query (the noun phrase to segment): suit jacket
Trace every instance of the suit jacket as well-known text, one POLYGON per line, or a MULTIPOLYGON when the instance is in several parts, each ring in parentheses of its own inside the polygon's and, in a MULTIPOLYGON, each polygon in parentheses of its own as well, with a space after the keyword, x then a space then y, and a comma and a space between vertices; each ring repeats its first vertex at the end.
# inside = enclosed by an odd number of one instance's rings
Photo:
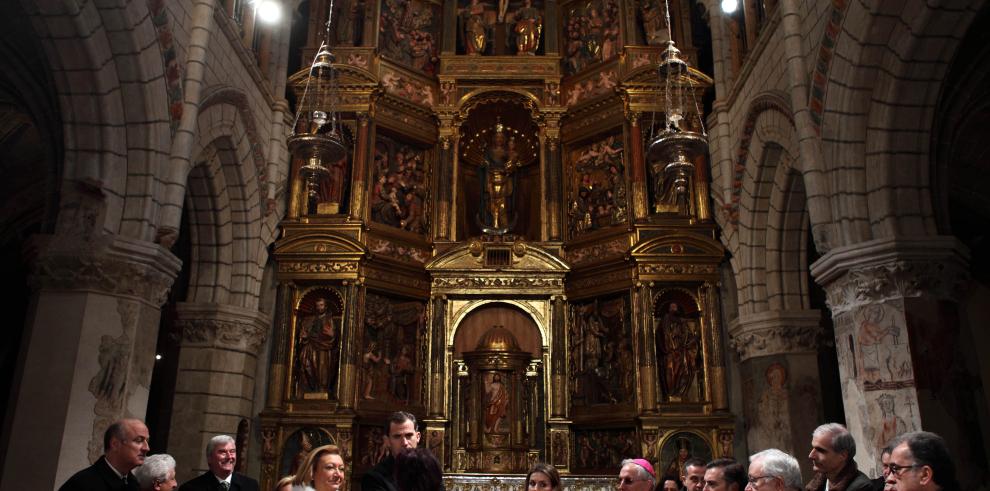
POLYGON ((397 491, 397 486, 394 480, 394 459, 390 454, 386 458, 370 470, 366 472, 362 479, 361 486, 361 491, 397 491))
POLYGON ((107 463, 105 457, 101 458, 89 467, 78 472, 71 477, 60 487, 58 491, 139 491, 139 486, 135 477, 128 472, 126 485, 122 480, 107 463))
MULTIPOLYGON (((182 484, 179 488, 179 491, 219 491, 222 489, 216 477, 209 471, 182 484)), ((251 478, 235 472, 232 476, 230 491, 259 491, 259 487, 258 482, 251 478)))

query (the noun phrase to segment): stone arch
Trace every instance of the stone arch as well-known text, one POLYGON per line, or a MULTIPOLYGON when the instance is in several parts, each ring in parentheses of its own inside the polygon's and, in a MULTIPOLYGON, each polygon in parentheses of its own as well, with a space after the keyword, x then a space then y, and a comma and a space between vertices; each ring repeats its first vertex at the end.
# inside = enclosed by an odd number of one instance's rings
POLYGON ((268 245, 274 241, 276 231, 273 217, 266 215, 265 187, 267 166, 253 116, 242 93, 227 88, 212 93, 205 98, 198 119, 199 137, 194 155, 209 154, 209 147, 215 146, 222 151, 217 152, 229 207, 231 238, 227 245, 230 251, 230 278, 227 284, 229 304, 252 308, 257 308, 262 278, 268 255, 268 245))
POLYGON ((502 305, 514 308, 526 315, 536 328, 540 338, 541 348, 545 348, 549 346, 549 341, 546 321, 534 307, 527 302, 523 302, 506 299, 487 299, 476 301, 466 305, 453 314, 453 325, 458 327, 451 330, 450 334, 446 342, 447 349, 453 349, 456 337, 458 332, 462 326, 463 321, 473 313, 484 307, 502 305))
POLYGON ((833 216, 840 216, 837 246, 882 237, 931 234, 936 232, 930 194, 928 160, 930 141, 929 134, 935 103, 947 66, 944 62, 958 45, 958 38, 951 34, 969 25, 983 0, 957 0, 934 5, 918 0, 893 3, 875 1, 851 3, 845 18, 867 19, 867 22, 843 22, 828 80, 822 122, 823 155, 827 163, 830 183, 834 189, 845 191, 832 201, 833 216))
POLYGON ((99 197, 70 196, 64 206, 98 208, 96 229, 149 241, 155 237, 157 208, 162 188, 157 172, 168 159, 170 132, 165 71, 159 48, 158 34, 146 4, 136 3, 125 8, 102 6, 99 2, 68 3, 51 0, 21 1, 41 40, 51 67, 55 86, 59 95, 65 157, 63 179, 86 182, 102 191, 99 197))
POLYGON ((810 308, 808 293, 807 257, 808 237, 810 222, 807 207, 807 195, 801 173, 792 167, 791 162, 782 162, 776 169, 773 188, 770 193, 766 229, 766 288, 768 310, 804 310, 810 308))
POLYGON ((189 176, 186 195, 186 206, 191 242, 191 263, 187 302, 208 303, 227 303, 230 297, 233 258, 232 243, 234 239, 230 198, 223 160, 236 160, 233 142, 226 138, 219 138, 201 151, 189 176))

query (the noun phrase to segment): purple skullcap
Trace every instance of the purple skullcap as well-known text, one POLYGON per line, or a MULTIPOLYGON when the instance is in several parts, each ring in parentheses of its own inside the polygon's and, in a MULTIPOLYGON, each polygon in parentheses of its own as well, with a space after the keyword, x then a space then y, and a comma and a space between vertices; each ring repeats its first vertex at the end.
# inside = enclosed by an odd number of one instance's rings
POLYGON ((647 459, 638 458, 631 461, 638 465, 647 471, 655 480, 656 474, 653 467, 647 459))

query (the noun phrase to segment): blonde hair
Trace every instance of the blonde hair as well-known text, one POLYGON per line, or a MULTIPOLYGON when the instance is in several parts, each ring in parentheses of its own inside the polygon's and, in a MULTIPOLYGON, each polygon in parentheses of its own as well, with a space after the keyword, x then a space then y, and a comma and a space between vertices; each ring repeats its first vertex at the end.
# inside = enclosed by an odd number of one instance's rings
POLYGON ((324 455, 341 455, 340 449, 335 445, 331 444, 315 448, 308 454, 302 466, 298 469, 296 474, 292 480, 292 485, 311 486, 313 479, 313 469, 318 463, 320 458, 324 455))
POLYGON ((281 488, 287 485, 292 485, 294 481, 295 477, 294 475, 289 475, 281 478, 274 486, 273 491, 280 491, 281 488))

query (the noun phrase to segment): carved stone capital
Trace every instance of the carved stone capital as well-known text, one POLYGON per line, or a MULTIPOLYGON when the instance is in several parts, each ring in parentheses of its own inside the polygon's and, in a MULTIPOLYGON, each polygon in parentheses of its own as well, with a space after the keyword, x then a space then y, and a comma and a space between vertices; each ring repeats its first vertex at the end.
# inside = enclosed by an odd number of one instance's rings
POLYGON ((817 310, 802 310, 798 311, 767 311, 754 314, 743 314, 730 324, 729 330, 730 344, 742 361, 755 357, 783 354, 809 352, 817 350, 817 340, 821 329, 819 323, 821 313, 817 310))
POLYGON ((35 262, 30 284, 33 289, 72 291, 96 291, 112 295, 136 297, 159 308, 166 300, 168 291, 182 266, 180 260, 158 244, 117 236, 106 236, 79 242, 73 238, 65 238, 55 235, 39 240, 41 252, 35 262))
POLYGON ((182 345, 187 346, 213 347, 239 351, 256 355, 265 341, 271 325, 271 320, 267 314, 254 310, 221 304, 193 303, 182 302, 176 305, 177 317, 176 324, 180 327, 182 335, 182 345))
POLYGON ((829 307, 834 315, 850 311, 862 305, 873 304, 895 299, 925 296, 954 299, 968 281, 969 252, 956 238, 947 236, 933 236, 920 238, 899 238, 881 239, 843 247, 835 248, 812 265, 811 272, 817 282, 825 288, 829 307))

